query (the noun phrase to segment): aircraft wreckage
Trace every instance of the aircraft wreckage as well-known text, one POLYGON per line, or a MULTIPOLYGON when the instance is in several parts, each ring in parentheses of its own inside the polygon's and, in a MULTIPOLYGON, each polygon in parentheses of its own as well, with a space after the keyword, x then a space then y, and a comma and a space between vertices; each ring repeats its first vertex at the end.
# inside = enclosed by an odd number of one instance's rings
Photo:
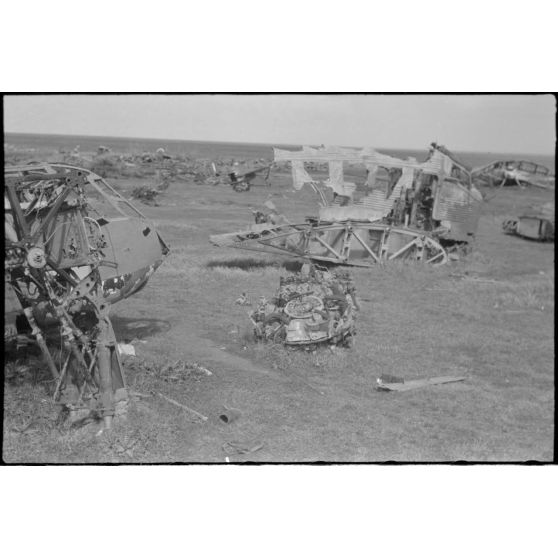
POLYGON ((511 234, 532 240, 547 241, 554 241, 555 235, 555 206, 554 202, 550 202, 538 207, 534 207, 524 212, 524 214, 515 219, 510 219, 503 222, 503 229, 506 234, 511 234))
POLYGON ((354 285, 350 276, 347 272, 332 273, 316 265, 303 264, 301 272, 280 278, 279 288, 271 299, 261 297, 257 306, 249 316, 254 326, 255 340, 282 343, 291 348, 302 347, 310 350, 325 344, 351 347, 356 330, 355 322, 356 312, 359 308, 354 285))
POLYGON ((273 213, 268 216, 267 222, 253 224, 248 230, 211 236, 209 241, 217 246, 286 254, 324 262, 367 267, 393 260, 421 261, 434 265, 446 264, 450 256, 467 247, 473 239, 477 228, 483 196, 472 183, 469 170, 445 148, 433 143, 426 161, 418 162, 412 158, 404 160, 380 153, 371 148, 358 149, 337 147, 318 148, 306 147, 297 152, 274 148, 274 162, 291 162, 294 189, 299 190, 307 183, 320 199, 319 215, 300 223, 291 223, 285 218, 273 213), (364 189, 344 180, 344 165, 365 166, 367 174, 364 189), (306 170, 305 163, 328 165, 329 175, 327 180, 314 179, 306 170))
POLYGON ((494 161, 486 165, 472 170, 471 175, 476 185, 493 187, 506 186, 533 186, 546 189, 553 189, 555 186, 555 178, 547 167, 530 161, 520 160, 512 160, 508 161, 494 161))
POLYGON ((110 305, 134 294, 144 287, 169 250, 151 222, 99 176, 87 170, 64 164, 46 163, 25 166, 5 167, 5 344, 23 337, 34 339, 53 378, 53 399, 75 415, 93 414, 104 418, 104 426, 109 429, 118 403, 127 400, 126 384, 109 315, 110 305))
POLYGON ((228 173, 229 180, 233 190, 237 192, 244 192, 250 190, 251 183, 260 172, 264 175, 264 180, 267 185, 269 182, 269 178, 272 165, 265 165, 250 170, 243 173, 239 173, 235 171, 228 173))

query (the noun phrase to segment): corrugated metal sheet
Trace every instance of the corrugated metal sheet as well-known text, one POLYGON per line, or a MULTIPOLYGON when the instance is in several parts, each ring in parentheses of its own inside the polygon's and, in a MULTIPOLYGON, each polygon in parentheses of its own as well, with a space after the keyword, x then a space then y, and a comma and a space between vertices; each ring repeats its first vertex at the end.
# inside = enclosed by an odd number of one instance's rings
POLYGON ((393 207, 395 200, 400 197, 402 188, 401 184, 397 184, 389 198, 385 197, 385 192, 381 190, 375 190, 369 195, 363 198, 353 205, 369 208, 374 211, 375 217, 377 213, 382 217, 386 217, 393 207))
POLYGON ((432 214, 434 219, 442 221, 449 221, 451 232, 450 236, 457 240, 465 239, 470 234, 474 233, 476 230, 480 213, 481 197, 477 190, 468 190, 459 184, 445 181, 439 188, 436 196, 432 214))
POLYGON ((476 216, 478 212, 478 203, 473 200, 468 203, 463 203, 445 199, 438 202, 434 213, 433 214, 435 220, 447 220, 459 223, 466 223, 476 216))
POLYGON ((448 219, 462 222, 467 219, 478 210, 479 203, 471 192, 457 183, 445 182, 439 188, 437 194, 433 210, 433 217, 438 220, 448 219))

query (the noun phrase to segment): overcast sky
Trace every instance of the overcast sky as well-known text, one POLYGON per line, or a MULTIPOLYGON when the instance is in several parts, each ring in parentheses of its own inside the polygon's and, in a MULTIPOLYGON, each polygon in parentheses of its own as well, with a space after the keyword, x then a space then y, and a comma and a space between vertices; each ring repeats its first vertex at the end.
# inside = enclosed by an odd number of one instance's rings
POLYGON ((380 148, 424 148, 434 140, 454 150, 544 154, 554 153, 556 136, 555 129, 556 106, 554 97, 547 95, 462 95, 399 95, 393 96, 371 95, 203 95, 186 96, 170 95, 84 95, 39 96, 4 96, 4 128, 6 132, 46 133, 216 141, 369 146, 380 148))

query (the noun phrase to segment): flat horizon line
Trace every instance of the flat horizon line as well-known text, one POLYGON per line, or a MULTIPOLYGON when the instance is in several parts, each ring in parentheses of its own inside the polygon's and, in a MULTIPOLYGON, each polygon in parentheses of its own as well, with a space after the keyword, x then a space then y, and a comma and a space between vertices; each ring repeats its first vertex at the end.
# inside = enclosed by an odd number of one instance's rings
MULTIPOLYGON (((230 144, 257 145, 268 146, 272 145, 285 146, 290 146, 319 145, 318 143, 298 142, 283 143, 275 142, 264 142, 260 141, 256 142, 239 141, 217 140, 186 139, 136 136, 121 136, 86 134, 76 134, 33 132, 12 132, 4 130, 4 137, 9 134, 14 135, 48 136, 63 137, 105 138, 120 140, 151 140, 174 142, 208 143, 219 144, 230 144)), ((495 150, 481 151, 463 150, 451 146, 450 150, 462 153, 472 153, 477 154, 482 153, 491 154, 489 153, 516 155, 555 156, 555 152, 540 152, 494 151, 495 150)), ((429 146, 423 147, 395 147, 383 146, 379 147, 371 146, 375 149, 411 151, 422 150, 428 150, 429 146)), ((366 146, 340 146, 356 148, 366 146)), ((327 144, 330 145, 339 145, 337 144, 327 144)))

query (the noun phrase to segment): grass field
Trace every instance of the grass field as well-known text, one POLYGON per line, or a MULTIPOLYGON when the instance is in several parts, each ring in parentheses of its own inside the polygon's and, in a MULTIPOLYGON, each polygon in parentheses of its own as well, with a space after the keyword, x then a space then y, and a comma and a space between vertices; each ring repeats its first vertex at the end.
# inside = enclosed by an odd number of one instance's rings
MULTIPOLYGON (((294 221, 317 212, 312 193, 291 191, 288 176, 272 177, 272 188, 256 186, 246 193, 236 193, 227 187, 175 183, 160 197, 160 207, 139 206, 156 223, 173 251, 142 292, 111 310, 118 339, 133 341, 138 357, 127 357, 127 380, 131 390, 150 396, 130 402, 127 416, 118 418, 111 434, 95 435, 100 425, 93 424, 77 429, 55 424, 55 411, 48 399, 49 384, 27 377, 5 382, 3 459, 7 462, 224 462, 255 461, 278 462, 351 461, 547 461, 553 458, 554 414, 554 244, 541 244, 502 234, 501 222, 531 205, 549 200, 549 192, 512 188, 500 191, 489 203, 485 204, 473 253, 462 261, 438 268, 398 264, 352 271, 361 305, 355 346, 351 350, 292 352, 280 347, 256 345, 250 339, 249 308, 233 303, 242 291, 254 300, 275 290, 280 277, 298 264, 291 259, 211 247, 208 235, 238 230, 251 221, 251 210, 271 196, 277 208, 294 221), (380 374, 393 374, 408 379, 453 374, 466 376, 466 382, 431 387, 404 393, 385 393, 374 390, 380 374), (174 377, 162 367, 178 360, 199 362, 214 374, 174 377), (264 446, 251 454, 233 455, 222 448, 229 441, 249 447, 264 446), (161 393, 209 417, 205 423, 156 394, 161 393), (241 410, 240 419, 225 425, 218 417, 224 406, 241 410)), ((126 196, 142 180, 110 180, 126 196)))

